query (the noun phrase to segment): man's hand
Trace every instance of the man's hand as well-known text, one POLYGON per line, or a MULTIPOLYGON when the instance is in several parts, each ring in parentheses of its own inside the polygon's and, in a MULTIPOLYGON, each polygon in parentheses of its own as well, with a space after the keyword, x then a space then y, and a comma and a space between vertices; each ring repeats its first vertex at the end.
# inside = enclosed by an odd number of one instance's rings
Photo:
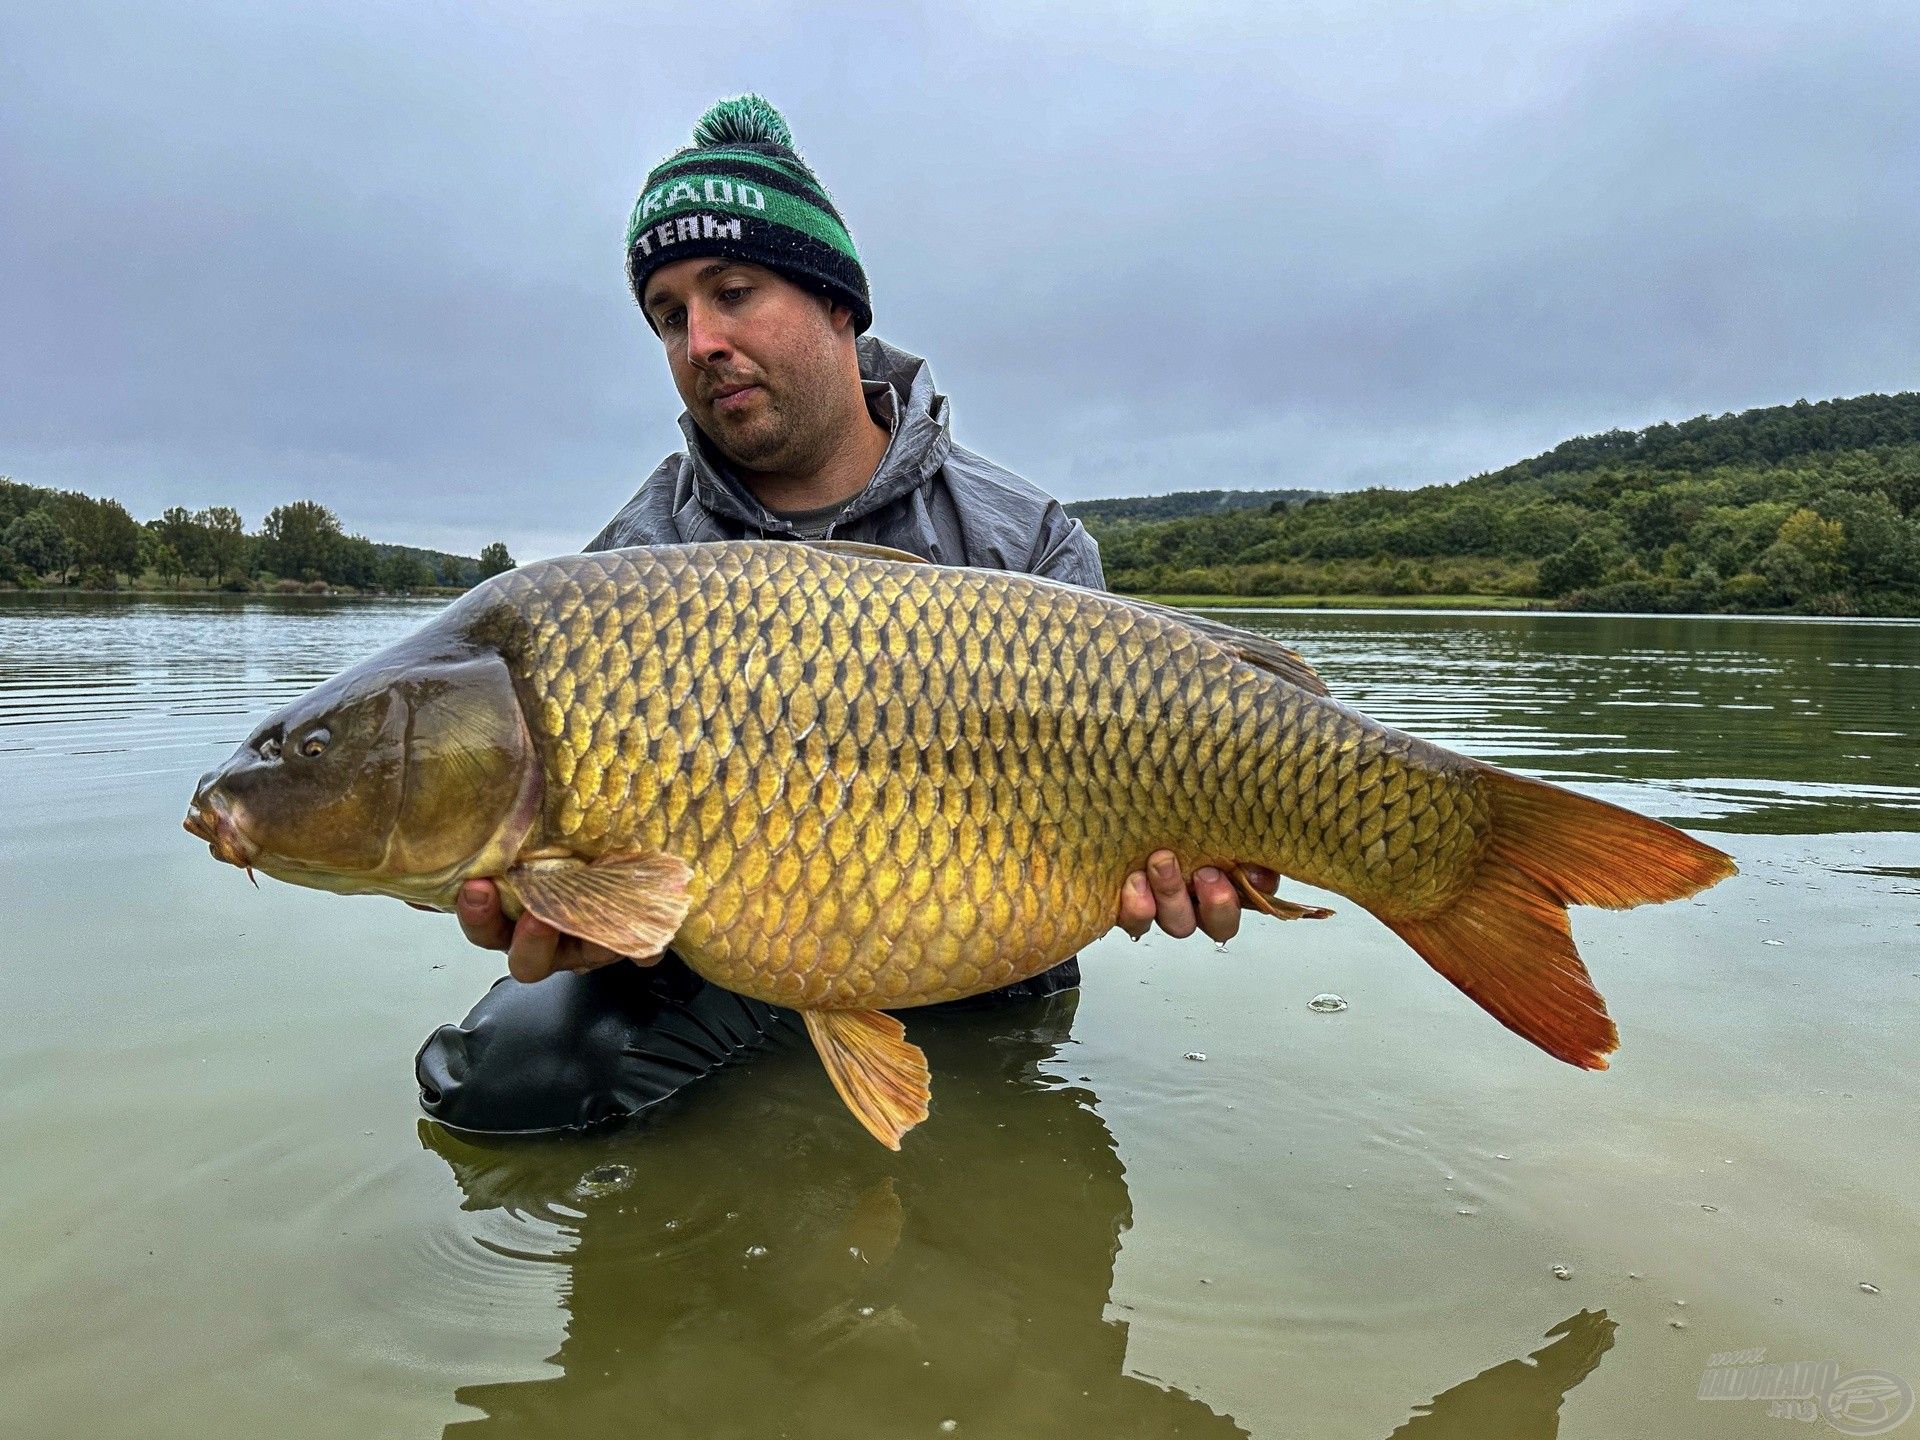
MULTIPOLYGON (((594 969, 624 958, 608 948, 563 934, 530 914, 523 914, 516 923, 508 921, 501 909, 497 887, 489 880, 472 880, 462 885, 456 901, 456 914, 466 939, 478 947, 507 951, 510 974, 519 982, 534 983, 560 970, 581 971, 594 969)), ((648 966, 658 962, 656 958, 634 962, 648 966)))
MULTIPOLYGON (((1222 944, 1238 932, 1242 907, 1232 880, 1211 865, 1200 868, 1192 878, 1191 889, 1181 873, 1175 855, 1163 848, 1149 856, 1145 870, 1132 873, 1123 884, 1117 924, 1137 940, 1156 922, 1167 935, 1182 939, 1198 929, 1222 944)), ((1246 877, 1258 889, 1271 894, 1277 887, 1278 875, 1261 867, 1245 866, 1246 877)))

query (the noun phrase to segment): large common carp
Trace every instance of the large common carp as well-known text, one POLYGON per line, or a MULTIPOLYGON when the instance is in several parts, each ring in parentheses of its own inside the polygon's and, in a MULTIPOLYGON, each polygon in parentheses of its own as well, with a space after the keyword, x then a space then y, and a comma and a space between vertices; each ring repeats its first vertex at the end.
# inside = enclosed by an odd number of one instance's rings
POLYGON ((451 907, 462 881, 494 878, 507 908, 637 958, 673 949, 710 982, 800 1011, 836 1088, 866 1127, 890 1147, 927 1113, 928 1068, 889 1010, 977 994, 1041 972, 1112 928, 1123 879, 1159 847, 1232 876, 1246 904, 1287 919, 1328 912, 1263 896, 1244 876, 1254 864, 1348 897, 1372 912, 1496 1019, 1563 1061, 1601 1069, 1618 1036, 1571 940, 1566 905, 1625 906, 1686 896, 1733 872, 1729 858, 1670 826, 1471 760, 1386 727, 1336 703, 1297 654, 1260 637, 1161 608, 1022 575, 939 566, 864 545, 737 542, 587 554, 533 564, 481 584, 421 629, 271 716, 198 788, 186 824, 221 858, 299 884, 451 907))

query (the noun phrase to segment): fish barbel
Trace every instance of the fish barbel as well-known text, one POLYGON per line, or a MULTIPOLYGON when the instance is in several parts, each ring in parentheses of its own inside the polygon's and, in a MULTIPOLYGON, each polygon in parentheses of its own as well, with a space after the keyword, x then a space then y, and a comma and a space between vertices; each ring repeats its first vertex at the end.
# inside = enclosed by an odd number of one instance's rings
POLYGON ((186 825, 222 858, 295 883, 451 907, 464 880, 495 879, 509 915, 530 912, 562 931, 642 959, 672 948, 710 982, 800 1012, 837 1089, 863 1123, 890 1147, 928 1111, 927 1064, 888 1011, 978 994, 1042 972, 1113 927, 1122 881, 1159 847, 1232 876, 1246 904, 1285 919, 1328 912, 1261 894, 1244 875, 1254 865, 1353 899, 1505 1025, 1569 1064, 1602 1069, 1618 1035, 1572 943, 1567 905, 1625 906, 1686 896, 1733 872, 1729 858, 1664 823, 1457 755, 1340 706, 1301 658, 1273 641, 1170 610, 1019 574, 929 565, 905 554, 843 543, 733 542, 584 554, 529 565, 481 584, 417 632, 271 716, 197 791, 186 825))

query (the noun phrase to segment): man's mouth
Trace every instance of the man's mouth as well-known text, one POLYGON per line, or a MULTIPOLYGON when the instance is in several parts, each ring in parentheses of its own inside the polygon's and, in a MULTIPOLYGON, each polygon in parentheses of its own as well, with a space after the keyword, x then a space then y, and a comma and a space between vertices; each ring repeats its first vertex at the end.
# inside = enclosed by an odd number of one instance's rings
POLYGON ((760 387, 752 382, 742 384, 722 386, 715 390, 710 398, 710 404, 717 410, 726 411, 738 408, 746 404, 760 387))

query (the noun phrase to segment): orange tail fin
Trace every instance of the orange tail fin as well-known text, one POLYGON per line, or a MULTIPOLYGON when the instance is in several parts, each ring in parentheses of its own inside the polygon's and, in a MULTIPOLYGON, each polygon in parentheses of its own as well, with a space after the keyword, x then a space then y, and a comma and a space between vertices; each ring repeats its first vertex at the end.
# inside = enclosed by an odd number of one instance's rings
POLYGON ((1494 804, 1493 834, 1472 881, 1444 910, 1415 919, 1385 922, 1432 966, 1510 1029, 1563 1061, 1586 1069, 1603 1069, 1619 1035, 1573 944, 1565 907, 1576 903, 1619 908, 1686 897, 1735 873, 1730 857, 1673 827, 1558 787, 1489 768, 1478 773, 1494 804))

